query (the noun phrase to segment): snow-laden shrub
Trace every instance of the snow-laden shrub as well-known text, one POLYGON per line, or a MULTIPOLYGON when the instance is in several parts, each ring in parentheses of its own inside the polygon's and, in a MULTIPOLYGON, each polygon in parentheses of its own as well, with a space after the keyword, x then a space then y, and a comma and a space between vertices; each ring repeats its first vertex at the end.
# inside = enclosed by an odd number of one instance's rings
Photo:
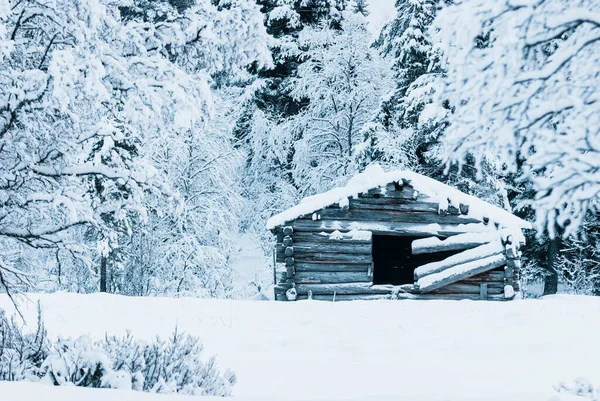
POLYGON ((128 372, 132 379, 132 388, 155 393, 176 393, 199 395, 229 396, 237 379, 234 373, 227 371, 223 374, 217 369, 214 356, 204 362, 201 357, 203 346, 199 338, 185 333, 179 333, 176 329, 167 341, 157 337, 150 343, 137 340, 129 333, 124 337, 106 337, 103 342, 105 350, 113 360, 113 368, 128 372))
POLYGON ((132 389, 132 384, 131 378, 127 372, 113 370, 113 362, 107 354, 101 342, 93 342, 88 336, 82 336, 77 339, 65 338, 60 338, 54 343, 51 352, 40 368, 42 379, 54 385, 72 385, 84 387, 132 389))
POLYGON ((556 391, 566 393, 577 395, 583 397, 588 398, 593 401, 600 401, 600 387, 595 387, 585 378, 580 377, 580 378, 575 379, 573 383, 568 384, 564 382, 560 382, 558 386, 555 386, 556 391))
POLYGON ((42 381, 55 385, 72 385, 86 387, 129 389, 157 393, 178 393, 196 395, 230 396, 237 379, 234 373, 228 370, 222 373, 217 368, 214 357, 203 359, 203 346, 200 338, 175 330, 168 340, 157 337, 150 341, 136 339, 129 333, 123 337, 107 336, 101 340, 94 340, 87 336, 76 338, 59 338, 54 341, 48 340, 42 318, 41 308, 38 303, 38 314, 37 325, 33 328, 28 328, 15 316, 8 318, 0 308, 0 381, 42 381))
POLYGON ((129 333, 124 337, 109 336, 99 341, 94 341, 85 335, 75 340, 58 338, 40 369, 42 379, 56 385, 72 385, 88 387, 130 389, 155 393, 178 393, 194 395, 206 395, 229 396, 237 376, 228 370, 223 374, 217 369, 214 356, 205 361, 201 358, 203 349, 201 341, 195 336, 178 333, 176 329, 167 341, 157 337, 149 342, 136 339, 129 333))
POLYGON ((0 381, 15 381, 35 379, 38 376, 40 367, 48 354, 49 344, 42 318, 41 309, 38 303, 38 316, 37 323, 34 330, 26 330, 19 317, 13 316, 9 319, 1 308, 0 310, 0 381))

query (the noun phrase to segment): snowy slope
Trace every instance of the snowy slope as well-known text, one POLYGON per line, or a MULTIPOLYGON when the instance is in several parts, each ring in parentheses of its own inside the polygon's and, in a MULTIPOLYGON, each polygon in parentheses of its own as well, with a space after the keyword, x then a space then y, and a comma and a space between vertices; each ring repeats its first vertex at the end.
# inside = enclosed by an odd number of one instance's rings
MULTIPOLYGON (((46 314, 46 325, 51 335, 75 336, 84 333, 101 336, 107 331, 116 335, 130 329, 139 337, 166 336, 177 325, 204 338, 207 354, 218 354, 219 366, 234 369, 239 379, 233 394, 241 400, 357 400, 372 401, 395 400, 548 400, 556 395, 552 388, 560 381, 570 381, 581 375, 600 385, 598 334, 600 324, 589 317, 600 315, 600 298, 569 296, 548 297, 542 300, 525 300, 503 303, 464 301, 369 301, 341 303, 302 301, 296 303, 156 298, 133 298, 111 295, 62 294, 39 295, 46 314)), ((85 399, 74 389, 41 389, 36 385, 26 384, 23 391, 29 394, 18 401, 55 400, 41 395, 50 394, 58 400, 105 400, 86 389, 85 399)), ((174 397, 148 397, 138 394, 116 392, 108 399, 120 401, 177 401, 174 397)), ((31 295, 21 308, 27 318, 34 319, 36 295, 31 295)), ((0 401, 14 401, 5 395, 16 392, 14 385, 0 382, 0 401)), ((0 307, 11 307, 7 298, 0 298, 0 307)), ((552 401, 570 399, 560 395, 552 401)))

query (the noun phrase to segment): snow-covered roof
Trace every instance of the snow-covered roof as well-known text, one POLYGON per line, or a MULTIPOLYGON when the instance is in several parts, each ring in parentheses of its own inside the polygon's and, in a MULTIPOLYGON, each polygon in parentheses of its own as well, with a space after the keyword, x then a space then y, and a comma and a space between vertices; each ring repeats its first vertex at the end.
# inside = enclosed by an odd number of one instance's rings
POLYGON ((484 201, 476 197, 463 193, 457 189, 425 176, 408 170, 398 170, 386 172, 377 164, 368 166, 364 172, 352 177, 344 187, 339 187, 323 193, 305 198, 297 205, 270 218, 267 222, 267 228, 271 229, 282 225, 299 217, 311 214, 316 211, 340 202, 347 205, 348 198, 356 197, 360 194, 375 188, 381 187, 393 182, 401 182, 406 179, 415 190, 431 198, 432 202, 438 202, 441 209, 446 209, 449 202, 454 205, 465 204, 469 205, 468 215, 480 219, 487 217, 493 223, 498 223, 500 227, 526 229, 532 228, 531 224, 505 210, 484 201))

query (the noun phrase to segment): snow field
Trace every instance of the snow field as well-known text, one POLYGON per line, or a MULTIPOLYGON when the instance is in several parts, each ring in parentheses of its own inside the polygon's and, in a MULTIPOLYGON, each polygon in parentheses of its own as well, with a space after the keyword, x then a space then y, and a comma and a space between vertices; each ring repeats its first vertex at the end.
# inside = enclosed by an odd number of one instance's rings
MULTIPOLYGON (((313 301, 301 301, 293 303, 161 298, 140 298, 101 294, 85 295, 61 293, 50 295, 30 295, 20 304, 25 317, 34 321, 36 300, 40 299, 44 308, 46 325, 50 335, 77 336, 86 332, 98 337, 106 334, 123 334, 130 328, 136 337, 168 336, 175 325, 204 339, 206 356, 218 353, 217 362, 221 368, 231 368, 239 376, 233 395, 241 399, 314 400, 521 400, 566 400, 565 396, 554 392, 553 385, 582 376, 594 383, 600 383, 598 332, 600 324, 589 317, 600 315, 600 299, 580 296, 553 296, 538 300, 521 300, 503 303, 466 301, 364 301, 333 303, 313 301)), ((10 301, 1 297, 0 307, 11 308, 10 301)), ((138 394, 118 399, 137 401, 138 394)), ((9 401, 1 396, 3 387, 15 385, 1 383, 0 400, 9 401)))

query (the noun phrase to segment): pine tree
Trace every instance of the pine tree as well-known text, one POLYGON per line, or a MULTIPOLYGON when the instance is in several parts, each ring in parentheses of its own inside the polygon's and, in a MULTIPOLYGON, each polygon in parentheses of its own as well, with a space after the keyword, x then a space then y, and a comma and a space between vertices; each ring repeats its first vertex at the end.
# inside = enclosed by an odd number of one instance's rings
POLYGON ((441 62, 442 56, 429 32, 436 15, 437 7, 447 0, 396 0, 397 13, 396 18, 384 26, 375 44, 382 54, 393 61, 395 87, 382 99, 378 112, 365 133, 366 146, 361 162, 362 169, 371 162, 378 162, 391 168, 408 168, 455 186, 464 191, 505 207, 509 206, 504 184, 498 172, 502 168, 493 159, 483 160, 476 166, 474 157, 467 158, 461 169, 453 167, 447 171, 440 139, 447 125, 446 121, 452 105, 440 98, 438 91, 443 73, 441 62))
POLYGON ((300 130, 290 130, 277 137, 270 134, 274 127, 301 113, 308 105, 310 99, 292 94, 294 83, 297 78, 299 66, 311 57, 307 48, 299 44, 299 36, 304 29, 323 25, 339 31, 342 18, 342 12, 346 7, 346 0, 258 0, 264 14, 267 31, 274 38, 270 44, 274 64, 273 68, 262 68, 254 67, 249 71, 255 75, 248 90, 252 93, 244 108, 235 130, 236 136, 245 145, 248 155, 244 179, 245 197, 250 200, 249 204, 251 208, 261 210, 263 214, 251 213, 252 221, 245 222, 246 226, 256 224, 257 229, 263 234, 262 226, 265 218, 282 207, 289 206, 298 200, 300 183, 294 182, 293 163, 296 151, 295 144, 303 136, 300 130), (266 204, 258 204, 256 199, 264 199, 264 193, 272 200, 266 204), (273 205, 272 199, 277 199, 277 204, 273 205))
POLYGON ((370 14, 368 10, 368 8, 366 0, 354 0, 353 9, 354 13, 359 13, 366 17, 370 14))

